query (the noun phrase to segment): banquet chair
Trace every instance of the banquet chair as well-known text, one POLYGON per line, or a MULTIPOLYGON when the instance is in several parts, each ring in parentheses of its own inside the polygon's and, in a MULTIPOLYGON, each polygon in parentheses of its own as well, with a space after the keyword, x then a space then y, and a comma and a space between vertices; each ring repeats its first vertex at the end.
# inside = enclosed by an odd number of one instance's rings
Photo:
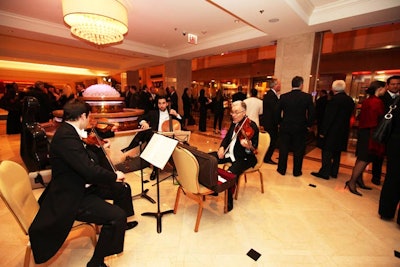
MULTIPOLYGON (((28 230, 39 209, 39 205, 33 193, 27 171, 20 165, 12 161, 5 160, 0 163, 0 195, 3 201, 14 217, 20 226, 24 234, 28 236, 28 230)), ((95 227, 91 224, 76 221, 73 226, 68 236, 66 241, 82 236, 84 233, 89 234, 93 245, 95 246, 97 242, 96 237, 96 232, 95 227)), ((30 262, 31 248, 29 240, 25 249, 24 265, 25 267, 29 266, 30 262)))
MULTIPOLYGON (((264 193, 264 188, 263 175, 260 169, 263 163, 265 155, 269 147, 270 143, 270 137, 268 133, 266 132, 260 132, 259 134, 259 138, 256 157, 257 161, 256 165, 255 166, 248 169, 243 172, 238 179, 235 194, 235 198, 237 201, 240 184, 241 177, 244 176, 245 180, 246 184, 247 182, 247 174, 257 172, 259 175, 261 187, 261 193, 264 193)), ((223 165, 224 169, 226 169, 232 164, 228 163, 227 163, 223 165)))
MULTIPOLYGON (((174 209, 174 214, 178 213, 177 212, 180 196, 182 192, 188 197, 192 199, 198 203, 198 209, 196 222, 194 230, 196 232, 198 232, 200 221, 202 215, 203 207, 205 196, 213 194, 215 192, 212 190, 207 188, 199 183, 198 179, 199 173, 199 165, 197 160, 191 152, 184 148, 177 146, 172 155, 178 174, 177 179, 179 186, 177 192, 174 209)), ((224 199, 225 204, 224 211, 226 208, 226 198, 224 199)))

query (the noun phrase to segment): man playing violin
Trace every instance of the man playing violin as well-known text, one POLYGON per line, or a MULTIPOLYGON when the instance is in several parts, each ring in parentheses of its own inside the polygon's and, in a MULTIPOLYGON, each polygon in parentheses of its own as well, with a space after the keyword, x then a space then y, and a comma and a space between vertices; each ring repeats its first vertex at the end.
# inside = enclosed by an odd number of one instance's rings
MULTIPOLYGON (((151 110, 143 115, 139 120, 139 127, 145 131, 138 132, 131 142, 128 147, 122 149, 122 152, 126 153, 125 152, 138 146, 142 143, 149 142, 154 132, 171 132, 175 130, 180 130, 181 121, 182 119, 176 110, 168 108, 167 96, 163 95, 158 97, 157 103, 158 105, 158 110, 151 110)), ((152 180, 156 179, 154 170, 149 178, 152 180)))
POLYGON ((105 266, 104 257, 123 252, 125 230, 133 228, 137 225, 136 221, 127 223, 127 217, 134 215, 130 186, 124 182, 124 174, 119 171, 112 171, 100 165, 97 161, 95 154, 88 149, 88 145, 81 140, 86 137, 86 131, 89 121, 90 106, 82 100, 74 99, 64 105, 64 121, 57 130, 50 145, 50 158, 52 170, 52 179, 40 198, 40 208, 29 230, 31 246, 36 263, 42 263, 47 261, 59 250, 68 234, 75 220, 97 224, 102 226, 94 253, 87 266, 105 266), (112 199, 114 204, 108 203, 104 199, 112 199))
MULTIPOLYGON (((225 137, 222 141, 218 151, 210 153, 218 158, 218 163, 221 164, 229 162, 233 164, 227 169, 232 173, 236 174, 237 178, 247 169, 256 165, 257 161, 255 154, 258 144, 259 130, 255 122, 251 121, 246 115, 246 104, 242 101, 236 101, 232 103, 231 114, 232 122, 228 131, 225 137)), ((232 195, 234 188, 228 191, 228 211, 232 210, 233 206, 233 200, 232 195)))

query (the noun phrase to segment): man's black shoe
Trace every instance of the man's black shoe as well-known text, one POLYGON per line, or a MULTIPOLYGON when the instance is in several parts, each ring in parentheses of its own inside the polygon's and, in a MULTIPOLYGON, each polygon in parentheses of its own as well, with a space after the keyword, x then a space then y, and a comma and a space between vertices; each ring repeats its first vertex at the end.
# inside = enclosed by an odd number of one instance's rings
POLYGON ((284 171, 277 169, 277 172, 284 176, 285 175, 285 171, 284 171))
POLYGON ((138 224, 138 222, 136 221, 130 221, 132 222, 127 222, 126 229, 127 230, 129 230, 135 228, 138 224))
POLYGON ((108 267, 108 265, 107 265, 103 262, 98 263, 98 262, 92 260, 87 263, 87 267, 108 267))
POLYGON ((311 172, 311 176, 312 174, 313 176, 327 180, 329 180, 329 177, 327 176, 325 176, 321 174, 318 172, 311 172))
POLYGON ((265 161, 264 162, 268 164, 277 165, 277 162, 274 161, 270 159, 265 161))
POLYGON ((155 170, 153 170, 150 176, 150 180, 155 180, 156 178, 156 174, 155 170))

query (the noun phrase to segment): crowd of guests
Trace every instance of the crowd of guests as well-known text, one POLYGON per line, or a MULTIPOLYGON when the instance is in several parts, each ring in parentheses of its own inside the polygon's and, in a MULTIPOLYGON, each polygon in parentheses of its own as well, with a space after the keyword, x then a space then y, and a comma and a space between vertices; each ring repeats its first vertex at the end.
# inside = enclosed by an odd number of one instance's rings
MULTIPOLYGON (((19 133, 21 125, 13 125, 10 121, 21 117, 22 96, 34 96, 40 104, 38 122, 47 122, 51 117, 51 110, 64 109, 64 122, 56 132, 51 143, 50 156, 53 178, 41 198, 41 207, 29 230, 34 257, 37 263, 45 262, 57 252, 71 228, 74 220, 96 223, 103 226, 93 255, 87 266, 104 266, 104 257, 123 251, 124 232, 135 227, 138 223, 129 219, 134 213, 129 185, 124 182, 124 174, 103 164, 102 154, 96 154, 97 147, 91 148, 81 142, 86 136, 84 131, 89 122, 90 106, 76 96, 81 96, 85 89, 80 83, 75 88, 65 85, 61 93, 53 86, 37 81, 34 86, 23 92, 19 92, 15 84, 7 85, 5 94, 0 103, 9 113, 10 125, 7 121, 7 133, 19 133), (70 200, 68 205, 62 202, 61 198, 70 200), (103 199, 112 199, 114 204, 107 203, 103 199), (57 234, 47 235, 49 231, 57 234), (53 213, 61 209, 61 213, 53 213), (55 219, 49 222, 48 218, 55 219)), ((270 79, 269 89, 261 100, 256 89, 250 89, 248 98, 241 86, 232 97, 230 125, 217 151, 209 153, 221 164, 230 163, 228 171, 236 175, 236 179, 247 169, 254 166, 257 162, 255 151, 259 145, 259 132, 264 130, 271 136, 269 148, 264 158, 265 163, 276 165, 278 174, 286 175, 289 152, 293 154, 293 177, 303 176, 302 168, 306 147, 307 134, 314 131, 313 126, 317 125, 318 146, 321 150, 321 168, 310 175, 323 179, 338 178, 341 153, 347 150, 351 120, 355 113, 355 102, 346 92, 346 83, 342 80, 333 81, 330 92, 322 91, 314 104, 312 95, 303 91, 304 79, 296 75, 291 82, 291 90, 281 95, 281 82, 277 79, 270 79), (252 132, 251 138, 240 138, 242 127, 252 132), (279 151, 278 163, 271 158, 277 146, 279 151)), ((364 184, 363 173, 368 163, 374 163, 376 169, 372 179, 373 184, 380 184, 383 159, 387 158, 386 174, 381 192, 378 211, 382 219, 391 221, 397 213, 397 223, 400 224, 400 211, 397 211, 400 200, 400 108, 392 105, 399 98, 400 76, 391 76, 385 82, 373 81, 366 90, 367 97, 362 103, 358 119, 357 158, 350 177, 344 187, 357 196, 363 196, 357 189, 372 190, 364 184), (372 140, 372 133, 391 106, 393 111, 392 130, 386 144, 372 140)), ((189 88, 185 88, 181 97, 183 105, 183 115, 179 115, 179 99, 175 86, 168 87, 161 91, 153 86, 140 88, 129 86, 123 93, 126 107, 143 109, 144 113, 139 119, 140 131, 122 153, 144 143, 148 143, 154 131, 164 131, 163 126, 166 121, 174 119, 184 128, 192 122, 193 99, 189 88)), ((211 99, 206 96, 205 89, 201 89, 197 101, 199 105, 199 131, 206 131, 207 109, 212 104, 214 116, 214 133, 221 132, 226 100, 221 90, 217 90, 215 97, 211 99)), ((228 192, 228 212, 233 209, 233 187, 228 192)))

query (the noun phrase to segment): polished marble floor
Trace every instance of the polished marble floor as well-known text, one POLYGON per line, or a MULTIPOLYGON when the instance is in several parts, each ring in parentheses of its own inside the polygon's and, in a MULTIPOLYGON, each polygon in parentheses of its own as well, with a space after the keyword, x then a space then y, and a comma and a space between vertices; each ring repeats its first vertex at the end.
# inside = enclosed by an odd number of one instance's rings
MULTIPOLYGON (((353 153, 345 153, 342 158, 342 165, 337 179, 323 180, 311 176, 309 172, 318 170, 320 165, 320 149, 310 147, 304 160, 303 176, 296 178, 291 175, 291 156, 287 174, 282 176, 276 172, 276 166, 267 164, 262 165, 266 193, 261 194, 259 181, 256 174, 249 176, 246 184, 242 183, 238 199, 234 201, 234 210, 224 215, 222 195, 207 198, 200 225, 199 232, 195 233, 194 228, 197 210, 195 202, 182 196, 177 214, 168 214, 162 217, 162 233, 157 233, 155 217, 140 216, 144 212, 157 212, 157 206, 140 197, 133 200, 138 226, 132 230, 127 231, 124 252, 120 255, 108 257, 105 262, 110 266, 175 266, 179 267, 214 266, 378 266, 400 266, 400 259, 394 256, 394 250, 400 250, 400 227, 393 221, 382 221, 377 214, 380 187, 370 183, 371 174, 367 172, 363 175, 366 184, 373 187, 373 191, 362 191, 362 197, 351 194, 344 188, 344 182, 349 178, 355 158, 353 153), (251 248, 262 255, 255 261, 246 255, 251 248)), ((0 266, 22 266, 27 238, 21 231, 2 201, 0 201, 0 266)), ((66 244, 52 260, 40 266, 85 266, 94 250, 88 238, 83 237, 66 244)), ((5 120, 0 123, 0 160, 12 160, 22 163, 19 153, 19 135, 5 135, 5 120)), ((192 126, 191 144, 206 152, 216 149, 219 145, 221 136, 210 131, 199 133, 196 126, 192 126)), ((160 184, 161 212, 173 208, 177 186, 169 178, 160 184)), ((140 173, 130 173, 127 178, 135 194, 141 193, 140 173)), ((150 182, 143 185, 150 190, 148 195, 156 200, 156 187, 150 182)), ((149 176, 150 170, 145 168, 144 175, 145 181, 149 176)), ((163 171, 161 177, 168 176, 169 172, 163 171)), ((274 153, 274 160, 279 154, 274 153)), ((35 194, 39 195, 40 191, 36 190, 35 194)))

